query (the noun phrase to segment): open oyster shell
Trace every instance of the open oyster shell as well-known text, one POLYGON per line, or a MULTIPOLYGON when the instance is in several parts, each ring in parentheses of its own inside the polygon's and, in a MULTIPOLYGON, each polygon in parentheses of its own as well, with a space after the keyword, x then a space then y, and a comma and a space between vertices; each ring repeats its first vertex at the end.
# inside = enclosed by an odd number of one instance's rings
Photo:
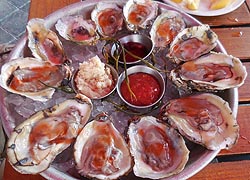
POLYGON ((77 138, 74 147, 75 152, 74 153, 77 168, 79 173, 84 176, 97 179, 117 179, 121 176, 124 175, 130 171, 132 167, 132 159, 127 145, 121 134, 119 132, 114 126, 109 118, 106 114, 100 114, 92 121, 87 124, 83 129, 77 138))
POLYGON ((21 58, 12 60, 4 64, 1 69, 0 82, 0 86, 7 90, 7 91, 27 97, 37 101, 46 101, 51 98, 56 88, 50 88, 52 87, 57 87, 61 85, 61 83, 65 77, 67 69, 64 68, 64 66, 54 66, 47 62, 34 58, 30 58, 21 58))
POLYGON ((33 56, 44 61, 50 62, 51 64, 55 65, 59 65, 64 63, 67 59, 61 42, 58 37, 56 33, 51 30, 47 29, 45 25, 45 21, 43 19, 35 18, 29 21, 27 25, 28 37, 28 46, 32 52, 33 56))
POLYGON ((97 42, 99 38, 99 36, 96 31, 96 24, 91 20, 85 20, 82 15, 77 15, 73 16, 66 16, 59 19, 55 25, 55 28, 64 39, 72 41, 80 44, 87 45, 95 45, 97 42))
POLYGON ((171 176, 180 172, 184 169, 189 157, 189 151, 186 146, 184 140, 180 134, 174 129, 163 123, 158 121, 155 117, 150 116, 146 116, 140 118, 136 121, 131 122, 129 126, 128 133, 130 149, 131 153, 134 158, 135 164, 133 168, 134 173, 136 176, 144 178, 159 179, 171 176))
POLYGON ((227 89, 241 86, 246 78, 247 74, 246 69, 238 58, 226 54, 220 53, 212 52, 208 54, 196 59, 196 60, 186 62, 170 72, 170 79, 179 87, 186 89, 195 89, 200 91, 203 90, 223 90, 227 89))
POLYGON ((19 172, 25 174, 36 174, 41 172, 47 169, 50 165, 56 156, 68 147, 74 140, 79 133, 83 126, 87 121, 90 115, 92 108, 91 100, 83 96, 78 95, 76 99, 70 99, 63 102, 51 108, 38 112, 32 116, 16 127, 10 136, 8 142, 7 147, 7 151, 8 159, 11 165, 19 172))
POLYGON ((108 2, 99 2, 95 7, 95 8, 91 13, 91 19, 96 23, 97 29, 100 34, 105 37, 112 37, 116 35, 118 31, 122 30, 123 22, 124 21, 123 19, 122 8, 117 5, 116 3, 108 2))
POLYGON ((123 13, 127 24, 127 28, 132 31, 137 31, 138 28, 142 28, 144 29, 149 25, 150 25, 152 20, 157 16, 158 12, 158 5, 156 2, 149 0, 128 0, 124 7, 123 8, 123 13))
POLYGON ((239 127, 235 118, 227 102, 218 96, 213 94, 205 93, 194 95, 177 99, 170 100, 167 104, 162 107, 161 112, 161 118, 169 123, 173 127, 177 129, 180 133, 191 141, 202 145, 211 150, 229 149, 236 143, 239 135, 239 127))
POLYGON ((206 25, 202 24, 204 25, 194 26, 190 27, 183 30, 176 36, 170 46, 169 52, 167 56, 173 61, 178 64, 181 62, 186 61, 193 60, 209 52, 216 47, 218 38, 216 34, 210 29, 209 25, 206 25))
POLYGON ((168 10, 166 11, 161 13, 156 19, 153 24, 151 28, 150 33, 151 38, 154 43, 155 47, 167 47, 173 40, 179 32, 183 30, 186 26, 185 22, 181 14, 176 11, 168 10))

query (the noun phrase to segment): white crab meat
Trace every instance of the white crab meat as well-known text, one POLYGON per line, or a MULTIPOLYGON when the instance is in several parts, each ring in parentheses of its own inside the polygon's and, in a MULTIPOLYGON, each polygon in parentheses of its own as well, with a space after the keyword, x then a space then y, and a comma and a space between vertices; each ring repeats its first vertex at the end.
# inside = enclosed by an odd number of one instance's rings
POLYGON ((62 82, 66 75, 66 69, 64 69, 64 66, 54 66, 47 62, 39 60, 35 58, 20 58, 11 60, 3 65, 1 69, 0 80, 0 86, 7 90, 7 91, 27 97, 37 101, 46 101, 51 98, 55 90, 55 89, 50 87, 56 87, 60 86, 62 82))
POLYGON ((150 31, 150 35, 152 40, 154 43, 155 47, 167 47, 173 40, 179 32, 183 30, 186 26, 185 22, 181 14, 176 11, 170 10, 166 10, 168 11, 163 12, 158 16, 154 22, 150 31))
POLYGON ((98 115, 95 119, 87 124, 83 129, 77 138, 74 147, 75 151, 74 156, 76 163, 76 167, 81 175, 87 177, 98 179, 117 179, 130 171, 132 166, 132 160, 127 143, 125 141, 120 133, 114 126, 111 121, 110 117, 103 113, 98 115))
POLYGON ((92 109, 92 105, 90 99, 82 96, 77 96, 77 99, 70 99, 63 102, 51 108, 38 112, 32 116, 16 127, 10 136, 7 145, 7 151, 8 159, 13 168, 19 172, 23 174, 36 174, 41 172, 47 169, 50 165, 56 156, 68 147, 69 147, 79 133, 83 126, 87 121, 90 115, 92 109))
POLYGON ((205 25, 203 24, 204 25, 194 26, 190 27, 183 30, 176 36, 170 46, 169 52, 167 56, 173 61, 178 64, 180 63, 180 62, 193 60, 209 52, 214 49, 217 45, 218 35, 210 29, 209 25, 205 25))
POLYGON ((135 162, 133 169, 135 175, 143 178, 158 179, 165 178, 181 172, 184 168, 188 160, 189 156, 189 151, 186 146, 184 140, 180 134, 176 130, 161 122, 152 116, 146 116, 140 118, 137 120, 130 123, 128 131, 130 150, 135 162))
POLYGON ((128 0, 124 7, 123 8, 123 13, 127 24, 127 28, 132 31, 137 31, 139 27, 144 29, 151 24, 151 21, 157 16, 158 12, 158 5, 156 2, 149 0, 128 0))
POLYGON ((186 89, 195 89, 200 91, 203 90, 223 90, 231 88, 240 87, 244 82, 246 78, 247 74, 246 68, 243 65, 239 59, 230 55, 225 54, 221 53, 212 52, 193 61, 186 62, 170 72, 170 79, 179 87, 186 89))
POLYGON ((28 37, 28 46, 32 52, 33 56, 44 61, 50 62, 50 63, 54 65, 58 65, 62 64, 67 61, 67 57, 66 56, 61 42, 58 37, 56 33, 49 29, 45 26, 45 20, 37 18, 34 18, 29 21, 27 25, 28 37))
POLYGON ((55 25, 55 28, 64 39, 72 41, 80 44, 87 45, 95 45, 97 42, 99 38, 99 36, 96 31, 97 31, 95 22, 94 22, 91 20, 85 20, 83 16, 81 15, 76 15, 74 16, 66 16, 59 19, 55 25))
POLYGON ((207 93, 199 94, 172 100, 169 101, 166 105, 162 107, 161 112, 162 119, 167 121, 173 127, 177 129, 180 133, 191 141, 202 145, 208 149, 213 150, 229 149, 236 143, 239 135, 239 127, 235 118, 227 102, 220 97, 216 95, 207 93))
POLYGON ((122 30, 123 22, 124 21, 123 19, 122 8, 117 5, 116 3, 106 2, 99 2, 95 7, 95 8, 91 13, 91 18, 96 24, 98 31, 102 36, 107 37, 112 37, 116 35, 118 31, 122 30))

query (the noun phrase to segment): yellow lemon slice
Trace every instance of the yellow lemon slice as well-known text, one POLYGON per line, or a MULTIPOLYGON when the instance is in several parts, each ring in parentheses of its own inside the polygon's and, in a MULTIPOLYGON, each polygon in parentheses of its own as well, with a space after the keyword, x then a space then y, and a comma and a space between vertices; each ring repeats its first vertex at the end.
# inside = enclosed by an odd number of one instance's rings
POLYGON ((181 3, 183 1, 181 0, 170 0, 176 3, 181 3))
POLYGON ((188 9, 193 10, 197 10, 199 8, 200 0, 187 0, 187 5, 186 5, 188 9))
POLYGON ((232 0, 211 0, 211 4, 210 9, 213 10, 221 9, 227 6, 232 3, 232 0))

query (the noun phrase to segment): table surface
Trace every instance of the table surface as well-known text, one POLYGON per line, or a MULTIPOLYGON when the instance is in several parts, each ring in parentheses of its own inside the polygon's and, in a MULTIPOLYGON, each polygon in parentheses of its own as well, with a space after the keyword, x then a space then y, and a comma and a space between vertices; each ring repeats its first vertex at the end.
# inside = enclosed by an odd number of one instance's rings
MULTIPOLYGON (((208 179, 225 179, 229 180, 233 179, 238 180, 250 179, 250 132, 248 126, 250 119, 250 92, 248 89, 250 86, 250 75, 248 75, 244 85, 239 88, 239 105, 237 118, 240 128, 240 137, 237 144, 231 150, 222 150, 216 158, 216 161, 211 163, 198 173, 189 180, 208 179)), ((208 24, 217 33, 220 40, 228 53, 236 57, 240 58, 247 69, 248 74, 250 74, 250 0, 246 0, 238 9, 228 14, 214 17, 205 17, 193 16, 203 23, 208 24)), ((31 0, 30 7, 29 19, 37 17, 42 18, 56 10, 68 5, 80 1, 78 0, 31 0)), ((13 170, 10 165, 6 162, 4 177, 7 180, 13 179, 24 180, 44 180, 44 178, 39 175, 22 175, 13 170)))

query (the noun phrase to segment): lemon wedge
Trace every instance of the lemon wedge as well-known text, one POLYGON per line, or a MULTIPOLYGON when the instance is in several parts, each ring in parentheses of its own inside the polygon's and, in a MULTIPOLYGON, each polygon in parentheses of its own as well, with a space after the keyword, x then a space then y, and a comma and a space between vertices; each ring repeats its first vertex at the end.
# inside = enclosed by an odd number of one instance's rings
POLYGON ((232 3, 232 0, 211 0, 211 4, 210 9, 213 10, 221 9, 227 6, 232 3))
POLYGON ((188 9, 193 10, 197 10, 199 8, 200 0, 187 0, 186 4, 187 2, 187 5, 186 5, 188 9))
POLYGON ((183 1, 181 0, 170 0, 176 3, 181 3, 183 1))

